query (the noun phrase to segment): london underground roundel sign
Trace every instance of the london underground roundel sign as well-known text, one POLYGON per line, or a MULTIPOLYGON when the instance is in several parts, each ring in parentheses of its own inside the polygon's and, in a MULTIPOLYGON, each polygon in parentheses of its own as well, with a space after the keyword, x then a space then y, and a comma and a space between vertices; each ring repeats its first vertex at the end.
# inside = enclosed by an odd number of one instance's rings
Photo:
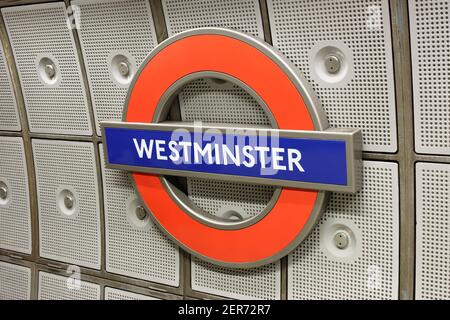
POLYGON ((296 68, 280 53, 264 42, 236 31, 214 28, 196 29, 181 33, 163 42, 151 52, 134 78, 129 91, 122 122, 102 122, 102 131, 107 167, 131 172, 135 187, 143 203, 159 227, 180 246, 196 256, 213 263, 230 267, 255 267, 270 263, 286 255, 303 241, 315 225, 326 204, 328 191, 343 192, 356 192, 359 186, 361 167, 361 132, 356 129, 330 129, 323 111, 307 83, 296 68), (188 83, 199 78, 212 78, 229 81, 245 89, 264 109, 271 121, 272 128, 268 128, 222 124, 207 124, 169 121, 169 111, 176 94, 188 83), (187 195, 176 186, 172 177, 194 177, 277 186, 275 194, 265 210, 255 217, 244 219, 231 210, 228 218, 211 215, 192 204, 187 195))

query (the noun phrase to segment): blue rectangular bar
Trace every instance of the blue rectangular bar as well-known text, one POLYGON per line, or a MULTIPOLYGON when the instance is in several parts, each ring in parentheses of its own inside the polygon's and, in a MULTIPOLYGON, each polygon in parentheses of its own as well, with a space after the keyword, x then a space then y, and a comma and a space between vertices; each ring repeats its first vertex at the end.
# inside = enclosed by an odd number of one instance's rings
POLYGON ((103 137, 107 152, 107 164, 114 166, 125 166, 128 171, 142 171, 160 173, 160 169, 169 170, 164 173, 170 175, 170 170, 180 176, 184 172, 266 179, 343 186, 347 186, 347 175, 346 140, 333 140, 300 138, 268 135, 264 137, 250 135, 218 133, 212 134, 204 132, 192 132, 187 130, 183 132, 152 129, 139 129, 124 127, 105 127, 103 137))

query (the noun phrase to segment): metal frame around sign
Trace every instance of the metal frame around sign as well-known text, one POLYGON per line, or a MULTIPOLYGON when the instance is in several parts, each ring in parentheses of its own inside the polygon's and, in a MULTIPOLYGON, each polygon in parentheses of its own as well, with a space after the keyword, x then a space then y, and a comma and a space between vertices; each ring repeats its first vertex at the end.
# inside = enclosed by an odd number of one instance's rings
POLYGON ((125 171, 185 177, 207 178, 255 184, 260 184, 302 189, 355 193, 361 188, 361 177, 357 175, 362 171, 361 146, 361 130, 357 129, 330 129, 322 132, 308 131, 265 129, 254 127, 228 126, 224 125, 214 126, 197 126, 193 124, 178 122, 170 122, 153 124, 117 122, 105 122, 101 124, 102 136, 105 140, 103 144, 106 157, 106 166, 111 169, 125 170, 125 171), (251 177, 234 175, 207 173, 183 170, 177 170, 156 168, 141 166, 135 166, 111 163, 109 157, 107 135, 105 131, 108 128, 113 128, 145 130, 169 131, 170 132, 178 129, 182 129, 192 132, 204 132, 210 130, 214 130, 223 134, 234 134, 238 135, 244 132, 248 135, 265 136, 269 136, 274 133, 280 137, 303 139, 326 140, 331 140, 344 141, 346 146, 347 180, 347 185, 336 185, 266 178, 267 177, 251 177))

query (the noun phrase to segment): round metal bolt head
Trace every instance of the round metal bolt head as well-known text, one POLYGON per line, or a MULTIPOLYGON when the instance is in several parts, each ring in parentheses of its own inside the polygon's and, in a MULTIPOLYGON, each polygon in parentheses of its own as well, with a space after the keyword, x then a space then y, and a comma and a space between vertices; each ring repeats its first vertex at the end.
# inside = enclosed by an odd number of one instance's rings
POLYGON ((55 73, 55 69, 53 65, 49 64, 45 65, 45 72, 47 76, 51 79, 52 78, 54 78, 56 71, 55 73))
POLYGON ((119 63, 119 71, 121 75, 125 77, 129 75, 130 72, 128 63, 124 61, 119 63))
POLYGON ((0 186, 0 199, 5 200, 7 198, 8 192, 6 187, 2 186, 1 188, 0 186))
POLYGON ((329 55, 325 57, 325 65, 327 72, 331 74, 335 74, 339 72, 341 68, 341 62, 340 58, 336 55, 329 55))
POLYGON ((136 215, 138 219, 142 221, 143 220, 147 217, 147 213, 144 207, 142 206, 138 206, 136 209, 136 215))
POLYGON ((74 205, 74 199, 72 195, 66 195, 64 198, 64 205, 65 205, 67 209, 72 209, 74 205))
POLYGON ((342 250, 347 248, 349 244, 349 237, 347 233, 342 231, 341 232, 337 232, 334 237, 334 242, 337 248, 342 250))

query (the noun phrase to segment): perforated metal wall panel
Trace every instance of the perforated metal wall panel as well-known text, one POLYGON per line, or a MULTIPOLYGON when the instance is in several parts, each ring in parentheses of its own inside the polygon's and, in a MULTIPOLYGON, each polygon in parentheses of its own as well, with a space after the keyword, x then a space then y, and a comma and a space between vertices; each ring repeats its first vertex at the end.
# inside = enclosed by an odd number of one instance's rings
POLYGON ((312 85, 325 109, 331 126, 336 127, 351 127, 362 128, 364 151, 393 152, 397 150, 395 99, 389 5, 388 0, 268 0, 268 6, 273 44, 298 66, 312 85), (341 61, 340 69, 335 73, 329 73, 325 68, 325 62, 331 55, 341 61))
POLYGON ((225 0, 221 1, 209 0, 187 1, 181 0, 162 0, 162 3, 169 37, 185 30, 201 27, 221 27, 234 29, 263 38, 262 20, 260 14, 259 0, 225 0))
POLYGON ((92 283, 76 279, 53 274, 40 271, 39 273, 38 296, 38 300, 100 300, 101 296, 101 290, 99 285, 92 283))
POLYGON ((96 166, 94 154, 94 148, 93 143, 44 140, 32 140, 36 177, 38 195, 40 256, 47 258, 92 268, 100 269, 100 254, 101 242, 99 196, 96 166), (66 200, 71 198, 72 206, 66 204, 66 200))
POLYGON ((409 3, 413 76, 415 135, 415 148, 418 153, 441 154, 450 155, 450 30, 450 2, 445 0, 410 0, 409 3))
POLYGON ((143 221, 139 219, 136 213, 137 208, 142 204, 135 192, 127 172, 105 168, 103 149, 100 144, 100 152, 102 161, 103 183, 105 207, 106 242, 106 270, 114 273, 173 286, 179 286, 180 259, 179 250, 159 229, 151 220, 148 214, 143 221))
POLYGON ((104 299, 107 300, 160 300, 160 299, 153 297, 148 296, 135 293, 123 290, 115 289, 116 288, 105 287, 105 294, 104 299))
POLYGON ((202 121, 212 123, 252 124, 269 126, 270 122, 266 114, 253 97, 237 86, 226 83, 222 85, 216 85, 210 81, 203 79, 199 79, 188 84, 179 95, 180 106, 182 119, 185 121, 202 121))
POLYGON ((364 161, 364 185, 362 190, 354 195, 333 193, 326 211, 310 236, 289 256, 288 279, 288 299, 398 299, 399 259, 399 206, 398 167, 396 163, 364 161), (343 233, 347 237, 348 245, 342 249, 338 248, 339 241, 336 237, 343 233))
POLYGON ((28 177, 24 150, 22 138, 16 137, 0 137, 0 187, 2 190, 0 197, 0 248, 19 252, 27 254, 31 254, 32 249, 31 230, 31 222, 28 177))
POLYGON ((0 130, 11 131, 20 131, 21 127, 18 113, 16 100, 13 88, 9 71, 7 65, 3 47, 0 42, 0 130))
POLYGON ((26 267, 21 266, 0 261, 0 300, 29 300, 31 296, 31 269, 26 267))
POLYGON ((66 8, 63 2, 3 8, 2 12, 7 29, 20 79, 31 132, 84 135, 91 135, 92 131, 88 109, 88 105, 78 57, 72 32, 72 24, 66 12, 66 8))
POLYGON ((420 163, 416 163, 416 216, 417 220, 416 229, 416 299, 450 299, 450 280, 449 276, 450 272, 450 240, 449 236, 450 232, 450 164, 420 163))
POLYGON ((100 122, 107 120, 121 120, 123 108, 128 88, 132 78, 142 62, 157 43, 150 6, 148 0, 103 0, 94 2, 90 0, 76 0, 71 2, 74 6, 79 6, 79 14, 75 15, 80 26, 79 31, 83 54, 88 76, 96 121, 97 134, 100 135, 100 122), (121 62, 125 64, 129 72, 121 74, 119 70, 121 62))
POLYGON ((270 299, 272 300, 281 298, 281 281, 280 262, 278 262, 258 268, 248 269, 233 269, 220 267, 192 257, 191 270, 191 285, 192 289, 197 291, 216 295, 236 299, 248 299, 255 300, 270 299))

